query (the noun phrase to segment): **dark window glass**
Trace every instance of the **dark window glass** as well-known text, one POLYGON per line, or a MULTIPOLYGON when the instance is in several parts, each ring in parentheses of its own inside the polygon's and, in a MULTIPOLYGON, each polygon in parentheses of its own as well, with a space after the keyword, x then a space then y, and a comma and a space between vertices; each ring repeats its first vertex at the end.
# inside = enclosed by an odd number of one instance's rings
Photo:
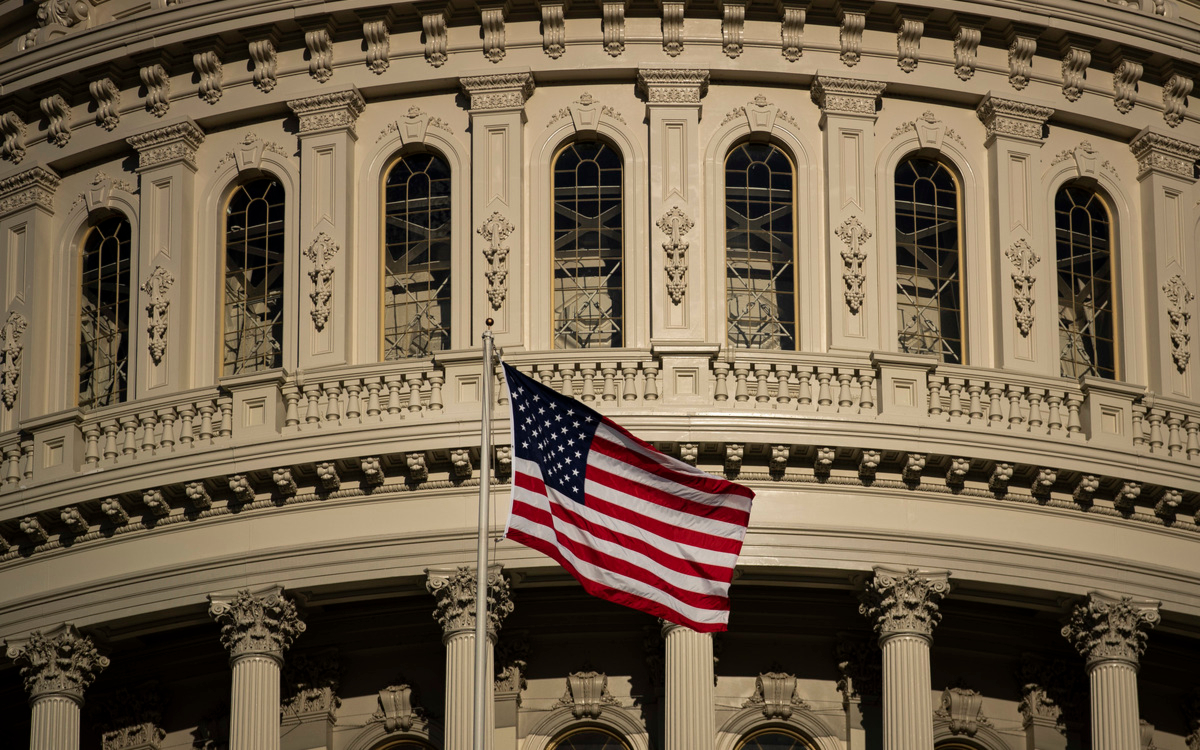
POLYGON ((813 750, 813 745, 799 736, 788 731, 776 729, 767 729, 753 734, 746 738, 737 746, 737 750, 813 750))
POLYGON ((284 189, 275 179, 264 178, 238 185, 229 201, 225 216, 224 331, 223 371, 226 376, 282 367, 284 300, 284 250, 285 244, 284 189))
POLYGON ((1112 244, 1109 212, 1096 192, 1069 184, 1058 191, 1055 202, 1060 368, 1062 376, 1075 378, 1085 374, 1112 379, 1117 378, 1114 302, 1112 287, 1112 244))
POLYGON ((113 217, 99 222, 87 233, 82 252, 79 379, 78 404, 81 409, 99 408, 126 401, 128 397, 130 287, 131 261, 131 224, 125 217, 113 217))
POLYGON ((593 728, 587 728, 574 731, 555 741, 549 746, 551 750, 628 750, 628 745, 615 735, 605 730, 593 728))

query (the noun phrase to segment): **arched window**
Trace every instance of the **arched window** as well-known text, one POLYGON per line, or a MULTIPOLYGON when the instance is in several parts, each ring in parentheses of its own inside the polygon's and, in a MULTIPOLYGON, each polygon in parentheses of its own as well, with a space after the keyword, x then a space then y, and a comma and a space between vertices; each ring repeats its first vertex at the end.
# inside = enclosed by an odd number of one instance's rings
POLYGON ((797 311, 794 206, 794 170, 791 161, 781 149, 769 143, 746 143, 732 149, 725 161, 725 215, 727 334, 730 345, 751 348, 792 350, 797 349, 797 311))
POLYGON ((1057 264, 1060 371, 1062 376, 1075 378, 1085 374, 1112 379, 1117 377, 1112 260, 1113 256, 1110 213, 1102 198, 1095 191, 1075 185, 1066 185, 1058 191, 1055 201, 1056 251, 1057 264))
POLYGON ((737 746, 737 750, 815 750, 815 746, 810 742, 797 734, 783 729, 769 728, 752 733, 741 741, 737 746))
POLYGON ((553 300, 554 310, 553 326, 554 346, 561 348, 621 347, 624 341, 624 288, 622 195, 623 167, 621 155, 612 147, 600 140, 583 140, 569 143, 556 156, 554 164, 553 300))
POLYGON ((923 157, 911 157, 899 164, 895 177, 897 324, 900 351, 936 355, 940 361, 957 364, 963 363, 963 313, 960 250, 960 193, 956 178, 946 166, 937 160, 923 157))
POLYGON ((432 746, 426 742, 417 739, 407 738, 400 738, 392 740, 385 741, 381 744, 374 747, 373 750, 432 750, 432 746))
POLYGON ((83 243, 81 262, 81 277, 78 404, 81 409, 99 408, 126 401, 128 397, 131 248, 131 226, 129 221, 120 215, 98 221, 88 232, 83 243))
POLYGON ((285 194, 283 186, 273 177, 263 177, 236 186, 227 204, 224 229, 225 251, 224 292, 223 371, 225 375, 242 374, 282 367, 283 358, 284 300, 285 194))
POLYGON ((447 162, 431 152, 408 154, 399 158, 387 173, 384 188, 383 359, 388 360, 426 356, 450 348, 451 314, 451 226, 450 171, 447 162))
POLYGON ((551 742, 546 750, 629 750, 629 745, 615 734, 603 729, 590 727, 573 730, 551 742))

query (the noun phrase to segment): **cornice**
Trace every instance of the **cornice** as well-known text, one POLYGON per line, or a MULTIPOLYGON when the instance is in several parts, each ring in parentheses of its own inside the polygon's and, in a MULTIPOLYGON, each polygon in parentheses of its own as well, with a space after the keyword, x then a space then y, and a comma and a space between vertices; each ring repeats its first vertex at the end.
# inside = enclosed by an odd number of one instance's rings
POLYGON ((36 206, 53 214, 53 203, 55 194, 60 184, 60 178, 55 172, 45 167, 38 166, 7 178, 0 180, 0 218, 32 206, 36 206))
POLYGON ((977 115, 986 128, 987 136, 989 140, 998 136, 1007 136, 1031 142, 1041 142, 1046 124, 1056 111, 1052 108, 1025 102, 1001 98, 989 93, 976 109, 977 115))
POLYGON ((298 118, 300 137, 336 131, 347 131, 354 135, 356 120, 365 108, 365 101, 356 87, 352 87, 343 91, 331 92, 288 101, 287 105, 298 118))
POLYGON ((1140 179, 1152 173, 1178 178, 1191 182, 1196 181, 1195 164, 1200 158, 1200 146, 1145 128, 1130 142, 1130 147, 1138 164, 1138 178, 1140 179))
POLYGON ((638 87, 645 95, 649 104, 698 104, 707 91, 710 75, 709 70, 665 67, 646 67, 638 69, 638 87))
POLYGON ((139 156, 138 171, 142 172, 152 168, 166 166, 177 163, 182 163, 194 170, 196 169, 195 155, 205 137, 203 130, 189 117, 183 121, 127 138, 126 142, 137 151, 139 156))
POLYGON ((464 76, 459 78, 460 87, 470 100, 470 108, 472 112, 489 111, 500 111, 522 109, 535 88, 534 78, 529 71, 464 76))
POLYGON ((841 77, 819 73, 814 77, 811 89, 811 100, 821 109, 823 116, 831 114, 874 118, 876 114, 876 103, 888 85, 885 82, 841 77))

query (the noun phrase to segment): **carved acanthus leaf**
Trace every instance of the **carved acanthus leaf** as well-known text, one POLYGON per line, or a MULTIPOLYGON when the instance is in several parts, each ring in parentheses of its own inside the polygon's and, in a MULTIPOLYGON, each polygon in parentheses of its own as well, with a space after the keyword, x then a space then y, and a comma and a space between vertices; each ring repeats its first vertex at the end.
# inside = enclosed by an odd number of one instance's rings
POLYGON ((863 245, 871 238, 872 234, 855 216, 850 216, 834 232, 847 247, 840 252, 844 262, 843 278, 845 286, 844 298, 851 314, 857 314, 861 311, 865 295, 865 281, 864 264, 867 258, 863 245))
POLYGON ((666 284, 668 296, 674 305, 679 305, 683 300, 687 287, 685 279, 688 267, 687 252, 690 244, 682 239, 693 227, 695 223, 676 205, 671 209, 657 222, 657 226, 668 238, 661 244, 666 255, 666 284))
POLYGON ((170 301, 167 295, 175 280, 173 274, 159 264, 154 270, 140 288, 147 296, 147 304, 148 322, 147 329, 149 336, 148 346, 152 360, 156 364, 161 364, 167 345, 168 316, 170 301))
POLYGON ((1174 274, 1161 288, 1168 302, 1167 313, 1170 324, 1170 337, 1172 345, 1172 357, 1178 370, 1182 373, 1186 370, 1190 360, 1190 334, 1189 327, 1191 316, 1191 304, 1195 298, 1180 274, 1174 274))
POLYGON ((506 241, 515 228, 500 212, 494 212, 478 229, 477 233, 484 239, 483 253, 489 267, 485 274, 488 286, 488 296, 491 306, 495 310, 501 309, 507 296, 507 286, 509 248, 506 241))
POLYGON ((949 592, 948 574, 943 572, 928 572, 915 569, 899 570, 876 568, 874 574, 866 582, 859 609, 860 613, 872 621, 875 631, 882 637, 900 633, 911 633, 929 636, 942 617, 937 603, 949 592))
POLYGON ((1158 602, 1123 597, 1117 598, 1091 591, 1087 601, 1075 606, 1069 623, 1062 628, 1062 633, 1091 664, 1106 661, 1122 661, 1136 665, 1145 650, 1148 637, 1147 631, 1159 622, 1158 602))
POLYGON ((304 252, 304 256, 309 260, 312 266, 308 274, 312 284, 312 290, 309 295, 312 303, 311 315, 316 331, 324 330, 332 311, 334 260, 341 247, 325 232, 320 232, 304 252))
POLYGON ((1034 320, 1033 308, 1034 304, 1034 287, 1036 279, 1032 272, 1033 267, 1041 260, 1026 239, 1020 238, 1006 252, 1006 256, 1015 268, 1011 275, 1014 288, 1015 319, 1022 336, 1029 336, 1034 320))
POLYGON ((109 659, 101 655, 90 638, 80 634, 72 625, 66 625, 48 633, 35 631, 22 641, 6 642, 7 657, 16 662, 26 690, 33 699, 46 694, 65 694, 81 701, 85 691, 102 671, 109 666, 109 659))
POLYGON ((242 590, 231 596, 210 596, 209 614, 221 627, 221 643, 230 652, 231 658, 254 654, 280 656, 307 627, 299 618, 295 605, 284 596, 282 588, 274 588, 252 594, 249 590, 242 590))
POLYGON ((601 716, 604 706, 609 705, 619 706, 620 702, 608 692, 606 674, 592 670, 570 673, 566 680, 566 690, 555 706, 569 706, 575 719, 597 719, 601 716))
MULTIPOLYGON (((427 590, 436 597, 437 602, 434 617, 442 627, 445 634, 449 635, 456 631, 473 630, 475 623, 475 603, 476 577, 472 568, 460 567, 453 571, 429 571, 426 584, 427 590)), ((497 569, 488 570, 487 581, 488 590, 487 601, 488 629, 492 632, 498 632, 505 618, 514 610, 510 596, 508 579, 497 569)))
POLYGON ((0 400, 6 409, 12 410, 19 392, 20 364, 24 333, 27 327, 27 321, 24 316, 15 311, 11 311, 0 330, 0 400))

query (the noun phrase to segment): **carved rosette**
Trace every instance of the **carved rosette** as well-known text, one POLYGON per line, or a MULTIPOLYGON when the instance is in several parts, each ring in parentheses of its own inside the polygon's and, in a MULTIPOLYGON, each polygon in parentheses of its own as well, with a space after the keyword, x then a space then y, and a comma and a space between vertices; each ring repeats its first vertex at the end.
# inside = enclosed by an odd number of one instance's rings
POLYGON ((1194 298, 1180 274, 1175 274, 1161 287, 1166 297, 1168 304, 1167 312, 1170 325, 1170 337, 1172 344, 1172 357, 1177 368, 1181 373, 1185 371, 1190 360, 1190 334, 1188 330, 1191 316, 1190 306, 1194 298))
POLYGON ((0 400, 6 409, 13 409, 19 390, 20 364, 24 333, 27 327, 27 321, 19 312, 11 311, 0 330, 0 400))
POLYGON ((861 311, 865 294, 864 290, 866 278, 863 266, 868 256, 862 246, 873 234, 854 216, 850 216, 834 232, 847 247, 841 253, 844 264, 843 276, 845 287, 845 300, 848 308, 852 314, 857 314, 861 311))
POLYGON ((1029 336, 1034 320, 1033 308, 1034 304, 1033 290, 1036 278, 1032 273, 1033 267, 1041 260, 1027 241, 1023 238, 1017 240, 1005 253, 1015 269, 1011 275, 1014 290, 1015 318, 1019 330, 1023 336, 1029 336))
POLYGON ((661 244, 666 254, 666 285, 668 296, 674 305, 679 305, 683 300, 686 290, 685 280, 688 267, 687 252, 690 244, 681 238, 693 228, 694 224, 679 207, 675 206, 666 213, 657 223, 658 227, 668 238, 661 244))
POLYGON ((506 240, 515 228, 500 212, 493 212, 491 216, 478 228, 477 232, 484 240, 483 254, 488 263, 488 269, 485 273, 488 297, 492 308, 497 311, 503 306, 507 293, 508 258, 509 250, 506 240))
POLYGON ((109 658, 101 656, 90 638, 82 635, 71 625, 64 625, 46 634, 36 630, 24 641, 6 643, 7 656, 16 662, 32 702, 48 696, 65 696, 81 704, 84 693, 100 673, 109 666, 109 658))
POLYGON ((281 588, 276 587, 262 592, 253 593, 244 589, 231 596, 210 596, 209 614, 221 627, 221 643, 230 653, 231 661, 248 656, 267 656, 281 661, 283 653, 306 628, 305 624, 300 620, 295 605, 285 597, 281 588))
POLYGON ((876 567, 872 578, 868 578, 858 611, 872 621, 881 642, 890 636, 905 634, 919 635, 928 638, 942 617, 937 604, 949 591, 948 573, 923 571, 917 569, 895 570, 876 567))
POLYGON ((320 232, 304 252, 304 256, 309 260, 312 266, 308 274, 312 284, 310 296, 313 305, 311 315, 315 328, 319 331, 324 329, 331 315, 333 290, 332 282, 334 271, 333 261, 340 248, 326 232, 320 232))
MULTIPOLYGON (((475 630, 475 572, 469 567, 460 567, 453 571, 427 571, 427 590, 436 597, 437 602, 433 616, 443 628, 443 640, 475 630)), ((489 637, 494 641, 504 620, 512 611, 514 607, 510 597, 508 581, 498 569, 488 570, 487 580, 488 592, 487 599, 488 629, 489 637)))
POLYGON ((555 706, 569 706, 575 719, 599 719, 605 705, 620 705, 619 701, 611 695, 607 687, 607 674, 591 670, 570 673, 566 680, 566 690, 555 706))
POLYGON ((148 320, 147 329, 149 336, 148 348, 152 359, 156 365, 161 363, 167 344, 166 336, 168 327, 169 300, 167 295, 175 280, 173 275, 160 265, 156 267, 140 288, 147 296, 147 306, 148 320))
POLYGON ((1076 606, 1073 611, 1069 623, 1062 628, 1062 633, 1086 659, 1089 670, 1102 663, 1111 661, 1126 662, 1135 668, 1145 650, 1148 637, 1147 631, 1159 622, 1158 602, 1127 597, 1116 598, 1096 592, 1090 592, 1087 601, 1076 606))

